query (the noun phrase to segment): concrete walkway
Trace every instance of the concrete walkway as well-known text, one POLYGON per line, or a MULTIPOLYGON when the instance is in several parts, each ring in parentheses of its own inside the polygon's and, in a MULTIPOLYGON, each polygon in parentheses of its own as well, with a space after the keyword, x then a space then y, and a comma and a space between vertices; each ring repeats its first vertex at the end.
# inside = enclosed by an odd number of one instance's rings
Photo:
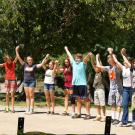
MULTIPOLYGON (((79 119, 71 119, 71 117, 69 116, 61 116, 60 114, 62 113, 63 109, 63 107, 56 107, 56 113, 61 113, 59 114, 53 115, 49 115, 44 112, 47 111, 46 108, 35 108, 35 114, 29 115, 24 114, 24 108, 16 107, 16 113, 5 113, 2 111, 4 107, 0 106, 0 135, 16 135, 17 133, 17 129, 18 117, 24 117, 25 119, 25 121, 24 132, 37 131, 48 133, 61 134, 102 134, 104 133, 105 123, 101 122, 96 122, 92 120, 94 119, 88 120, 84 120, 83 118, 79 119)), ((112 125, 111 132, 111 134, 124 135, 135 135, 135 130, 132 129, 132 127, 117 127, 112 125)), ((93 108, 91 111, 92 116, 95 116, 96 112, 97 111, 93 108)), ((110 114, 110 111, 107 111, 107 114, 110 114)), ((85 111, 83 108, 82 112, 84 113, 85 111)), ((130 113, 130 117, 131 119, 131 115, 130 113)))

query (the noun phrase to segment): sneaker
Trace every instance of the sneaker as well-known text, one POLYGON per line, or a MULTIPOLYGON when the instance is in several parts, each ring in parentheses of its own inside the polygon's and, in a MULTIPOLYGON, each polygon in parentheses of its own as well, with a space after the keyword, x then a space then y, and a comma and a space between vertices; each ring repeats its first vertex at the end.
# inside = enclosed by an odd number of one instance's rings
POLYGON ((11 112, 11 110, 8 106, 8 109, 6 106, 4 112, 6 113, 11 112))
POLYGON ((4 112, 7 113, 9 112, 8 108, 5 107, 4 112))
POLYGON ((81 114, 78 114, 73 117, 75 118, 81 118, 81 114))
POLYGON ((76 114, 74 113, 72 113, 71 116, 72 119, 74 119, 76 114))
POLYGON ((63 116, 67 116, 68 114, 65 110, 62 114, 63 116))
POLYGON ((29 114, 29 109, 26 109, 25 114, 29 114))
POLYGON ((132 129, 135 130, 135 122, 133 122, 132 125, 132 129))
POLYGON ((48 111, 47 114, 51 114, 51 111, 48 111))
POLYGON ((14 113, 15 113, 15 112, 14 108, 11 112, 14 113))
POLYGON ((102 117, 98 116, 92 121, 100 121, 102 119, 100 118, 102 117))
POLYGON ((133 121, 132 126, 135 127, 135 122, 134 123, 133 121))
POLYGON ((113 123, 115 119, 111 119, 111 123, 113 123))
POLYGON ((117 120, 115 119, 112 124, 112 125, 116 125, 119 124, 119 120, 117 120))
POLYGON ((105 122, 106 121, 106 117, 104 115, 100 120, 100 122, 105 122))
POLYGON ((29 114, 33 114, 34 113, 34 109, 30 109, 29 114))
POLYGON ((92 119, 91 118, 91 116, 89 115, 85 115, 84 120, 92 119))
POLYGON ((119 127, 127 127, 127 124, 126 123, 118 122, 120 123, 116 126, 119 127))
POLYGON ((51 113, 53 116, 55 114, 53 110, 51 113))

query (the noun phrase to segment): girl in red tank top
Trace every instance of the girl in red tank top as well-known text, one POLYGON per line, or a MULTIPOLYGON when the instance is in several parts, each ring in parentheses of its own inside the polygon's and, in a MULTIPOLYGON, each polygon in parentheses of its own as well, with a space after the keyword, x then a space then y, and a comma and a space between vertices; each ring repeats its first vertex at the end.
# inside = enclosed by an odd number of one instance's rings
POLYGON ((72 69, 69 59, 65 59, 64 63, 64 67, 63 68, 59 68, 59 71, 63 73, 64 77, 64 83, 65 91, 64 89, 65 99, 65 106, 64 110, 63 115, 68 115, 68 104, 69 96, 70 96, 72 107, 72 112, 74 116, 75 114, 75 99, 76 98, 72 97, 73 92, 72 87, 72 69))
POLYGON ((15 112, 14 108, 14 104, 15 98, 14 100, 15 94, 15 92, 17 88, 16 76, 15 71, 17 59, 16 57, 15 60, 11 60, 13 59, 11 57, 7 55, 7 56, 4 57, 4 59, 5 63, 1 64, 0 63, 0 67, 3 67, 5 70, 5 80, 6 96, 6 105, 5 112, 9 112, 10 111, 9 104, 9 97, 11 92, 12 109, 13 114, 15 112))

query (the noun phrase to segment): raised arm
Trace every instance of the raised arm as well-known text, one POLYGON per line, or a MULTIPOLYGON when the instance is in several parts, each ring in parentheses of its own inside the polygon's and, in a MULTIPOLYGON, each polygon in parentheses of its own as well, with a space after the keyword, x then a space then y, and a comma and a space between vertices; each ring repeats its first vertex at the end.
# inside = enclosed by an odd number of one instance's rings
POLYGON ((73 59, 73 57, 69 51, 67 46, 65 46, 65 50, 71 62, 73 59))
POLYGON ((5 64, 0 64, 0 67, 3 67, 4 65, 5 64))
POLYGON ((131 64, 127 58, 126 49, 124 48, 121 49, 121 54, 125 63, 129 66, 127 67, 131 67, 131 64))
POLYGON ((113 48, 108 48, 107 50, 110 55, 113 55, 113 48))
POLYGON ((25 62, 23 61, 19 54, 19 48, 21 47, 17 46, 15 50, 16 50, 16 55, 21 65, 24 65, 25 62))
POLYGON ((44 64, 45 64, 49 56, 49 54, 47 54, 40 64, 37 64, 36 67, 39 68, 43 67, 44 69, 44 64))
POLYGON ((86 65, 89 59, 89 54, 86 54, 88 55, 84 57, 83 61, 86 65))
POLYGON ((18 60, 17 56, 16 56, 13 62, 16 63, 17 63, 18 60))
POLYGON ((100 55, 98 53, 96 56, 96 63, 97 67, 102 68, 100 69, 104 70, 104 65, 103 67, 102 63, 100 59, 100 55))
POLYGON ((92 66, 95 71, 96 71, 96 65, 94 57, 94 55, 90 52, 89 54, 92 66))
POLYGON ((55 76, 56 72, 58 72, 57 68, 58 70, 58 67, 59 63, 56 59, 55 64, 53 69, 53 73, 55 76))
POLYGON ((62 73, 64 70, 64 68, 59 66, 58 64, 57 68, 57 72, 60 73, 62 73))
POLYGON ((114 61, 118 66, 122 71, 123 66, 117 59, 115 54, 113 54, 112 56, 114 60, 114 61))

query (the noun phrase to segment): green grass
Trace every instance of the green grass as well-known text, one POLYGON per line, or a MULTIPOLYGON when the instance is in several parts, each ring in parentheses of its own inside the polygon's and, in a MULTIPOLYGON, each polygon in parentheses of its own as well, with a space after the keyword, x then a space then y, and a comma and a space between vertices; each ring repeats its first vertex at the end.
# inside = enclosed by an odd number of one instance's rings
MULTIPOLYGON (((46 104, 45 97, 43 96, 41 96, 39 100, 39 98, 35 98, 35 106, 37 107, 41 107, 41 108, 46 106, 46 104)), ((58 106, 64 106, 64 98, 62 97, 56 97, 55 100, 55 105, 58 106)), ((16 101, 15 104, 15 106, 19 106, 22 107, 26 105, 26 102, 24 101, 16 101)), ((4 101, 0 100, 0 104, 1 106, 5 106, 6 104, 4 99, 4 101)), ((91 108, 95 108, 95 107, 94 103, 91 103, 91 108)), ((106 108, 108 110, 112 109, 111 108, 111 107, 107 105, 106 108)), ((131 113, 132 110, 130 106, 129 110, 131 113)))
MULTIPOLYGON (((55 102, 56 106, 64 106, 64 99, 62 98, 57 98, 59 97, 55 98, 55 102)), ((39 107, 43 107, 47 105, 46 104, 45 99, 41 101, 37 100, 35 100, 35 106, 39 107)), ((15 104, 15 106, 25 106, 26 104, 26 102, 24 101, 16 101, 15 104)), ((0 101, 0 105, 3 106, 7 105, 6 104, 5 99, 4 101, 0 101)))

